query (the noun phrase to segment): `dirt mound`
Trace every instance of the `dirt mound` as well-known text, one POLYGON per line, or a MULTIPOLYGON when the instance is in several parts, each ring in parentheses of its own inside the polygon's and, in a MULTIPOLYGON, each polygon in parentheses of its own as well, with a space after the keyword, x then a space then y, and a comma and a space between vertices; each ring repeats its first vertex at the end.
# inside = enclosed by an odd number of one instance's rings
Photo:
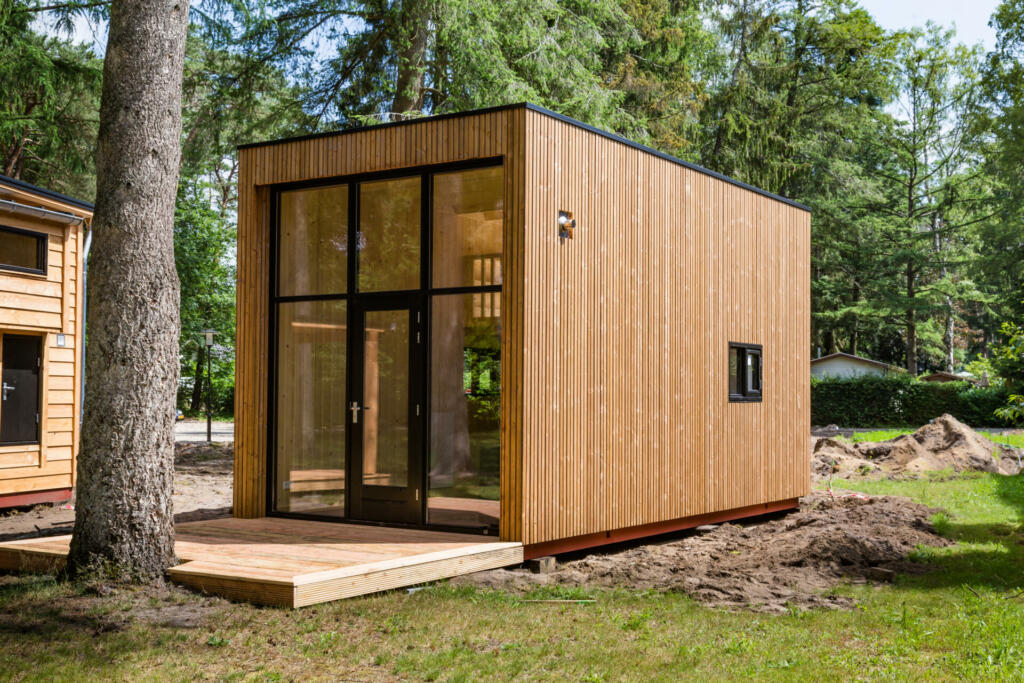
POLYGON ((594 586, 681 591, 710 606, 771 612, 786 612, 790 607, 851 608, 855 602, 847 597, 827 594, 827 590, 844 582, 885 581, 895 572, 916 573, 928 570, 926 566, 908 561, 907 554, 918 545, 944 546, 952 544, 935 532, 929 520, 936 511, 901 497, 831 498, 826 493, 816 493, 802 500, 800 510, 780 519, 745 526, 726 524, 704 533, 679 540, 636 547, 607 554, 594 554, 559 565, 551 574, 533 574, 524 569, 488 571, 452 579, 457 583, 524 592, 542 585, 594 586))
POLYGON ((866 442, 851 444, 833 438, 821 438, 814 440, 811 463, 812 477, 818 481, 832 476, 841 478, 891 476, 899 477, 949 469, 955 472, 983 471, 1006 475, 1014 475, 1021 471, 1022 454, 1012 447, 996 444, 948 414, 944 414, 910 435, 904 435, 882 442, 866 442))

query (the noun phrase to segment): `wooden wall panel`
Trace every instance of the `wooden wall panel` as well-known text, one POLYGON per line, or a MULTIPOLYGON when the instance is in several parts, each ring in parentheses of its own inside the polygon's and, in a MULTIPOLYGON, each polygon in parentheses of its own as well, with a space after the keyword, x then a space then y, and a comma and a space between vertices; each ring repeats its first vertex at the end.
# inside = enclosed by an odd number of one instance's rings
POLYGON ((789 499, 808 491, 806 439, 809 428, 809 214, 800 209, 524 107, 246 148, 240 151, 235 515, 252 518, 266 513, 266 474, 270 188, 276 184, 497 156, 504 156, 506 172, 502 358, 501 538, 537 543, 789 499), (726 351, 730 340, 764 344, 765 394, 762 404, 728 403, 726 351), (557 210, 574 210, 579 224, 574 240, 557 239, 557 210))
POLYGON ((809 212, 535 111, 526 111, 526 211, 523 294, 523 424, 522 443, 524 544, 538 543, 789 499, 808 492, 807 439, 809 424, 809 212), (727 353, 729 341, 764 344, 764 402, 729 403, 727 389, 727 353), (558 209, 573 210, 579 224, 573 240, 559 240, 556 222, 558 209))
MULTIPOLYGON (((78 285, 83 267, 80 245, 84 229, 81 225, 68 226, 38 218, 5 213, 0 219, 0 224, 46 234, 48 242, 46 275, 0 271, 0 333, 37 335, 42 338, 43 356, 41 374, 40 441, 38 445, 0 447, 0 495, 73 487, 78 448, 81 366, 78 341, 83 335, 82 294, 78 285), (64 346, 57 346, 57 334, 64 334, 64 346)), ((91 212, 44 195, 37 195, 23 188, 0 184, 0 198, 80 216, 91 221, 91 212)))
POLYGON ((525 120, 525 109, 507 109, 468 116, 436 119, 240 149, 238 257, 234 515, 244 518, 266 515, 266 499, 268 359, 270 195, 272 185, 500 156, 505 158, 507 185, 505 199, 505 284, 502 295, 504 317, 502 349, 504 383, 501 444, 502 538, 518 540, 521 523, 518 443, 521 421, 520 383, 514 379, 521 370, 518 318, 523 315, 522 296, 518 293, 523 281, 522 249, 524 173, 519 162, 525 150, 520 131, 525 120))

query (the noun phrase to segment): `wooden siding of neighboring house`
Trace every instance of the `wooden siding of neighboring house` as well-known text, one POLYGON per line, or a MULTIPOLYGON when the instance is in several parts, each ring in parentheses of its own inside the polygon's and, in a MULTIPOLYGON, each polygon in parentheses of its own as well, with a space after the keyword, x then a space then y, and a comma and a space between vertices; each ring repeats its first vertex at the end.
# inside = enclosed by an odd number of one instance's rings
POLYGON ((505 158, 505 168, 504 283, 501 306, 504 313, 501 457, 501 538, 513 540, 519 538, 519 432, 521 409, 520 381, 521 351, 514 338, 523 317, 522 297, 523 173, 521 161, 525 153, 521 136, 525 112, 524 108, 495 111, 474 116, 446 118, 240 149, 238 256, 234 515, 242 517, 258 517, 266 514, 267 461, 268 333, 269 299, 270 185, 501 156, 505 158))
POLYGON ((526 214, 523 352, 523 543, 530 545, 791 499, 808 492, 810 264, 810 213, 541 113, 526 112, 526 214), (727 353, 729 341, 764 345, 764 395, 761 403, 729 403, 727 353), (572 240, 559 240, 555 218, 562 209, 572 211, 578 223, 572 240))
MULTIPOLYGON (((40 403, 40 444, 0 446, 0 497, 69 488, 74 485, 75 465, 79 441, 79 416, 81 379, 80 346, 82 335, 82 292, 79 285, 82 262, 81 245, 84 228, 80 225, 68 226, 43 219, 0 212, 0 224, 46 234, 48 238, 47 273, 36 275, 0 269, 0 333, 35 335, 43 337, 40 403), (65 346, 57 346, 57 334, 65 334, 65 346)), ((34 194, 29 191, 4 185, 0 189, 0 198, 61 212, 75 214, 91 220, 91 213, 79 207, 34 194)))

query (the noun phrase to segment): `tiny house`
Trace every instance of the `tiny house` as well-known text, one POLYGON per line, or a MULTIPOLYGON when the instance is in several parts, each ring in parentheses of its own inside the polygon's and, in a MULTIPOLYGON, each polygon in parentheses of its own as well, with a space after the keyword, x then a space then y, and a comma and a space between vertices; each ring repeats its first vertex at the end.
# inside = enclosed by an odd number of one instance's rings
MULTIPOLYGON (((521 104, 243 146, 240 150, 234 513, 238 518, 283 517, 477 533, 522 543, 526 558, 790 508, 809 490, 810 213, 806 207, 533 105, 521 104)), ((51 253, 62 244, 56 232, 49 237, 51 253)))
POLYGON ((0 176, 0 417, 0 507, 69 500, 74 482, 82 397, 83 281, 83 233, 92 216, 92 205, 6 176, 0 176))

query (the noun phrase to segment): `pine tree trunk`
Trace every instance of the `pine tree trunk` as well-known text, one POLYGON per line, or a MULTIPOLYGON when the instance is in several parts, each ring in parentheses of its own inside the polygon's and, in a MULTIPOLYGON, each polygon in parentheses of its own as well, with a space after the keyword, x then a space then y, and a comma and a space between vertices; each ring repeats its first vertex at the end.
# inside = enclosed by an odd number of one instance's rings
POLYGON ((917 320, 916 311, 912 303, 916 295, 916 274, 912 266, 908 264, 906 271, 906 279, 907 297, 911 304, 905 312, 906 340, 906 368, 911 374, 916 376, 918 363, 917 352, 917 320))
POLYGON ((424 79, 426 71, 425 60, 428 40, 430 3, 426 0, 404 0, 402 10, 400 41, 395 95, 391 111, 397 115, 422 111, 424 102, 424 79))
POLYGON ((87 391, 78 470, 76 516, 68 563, 72 576, 102 568, 112 579, 141 581, 159 579, 174 557, 172 501, 174 406, 178 376, 179 286, 174 264, 173 221, 180 152, 182 68, 188 16, 188 0, 116 0, 111 6, 108 43, 105 57, 97 157, 97 196, 90 264, 90 289, 103 295, 89 298, 89 341, 86 352, 87 391))

